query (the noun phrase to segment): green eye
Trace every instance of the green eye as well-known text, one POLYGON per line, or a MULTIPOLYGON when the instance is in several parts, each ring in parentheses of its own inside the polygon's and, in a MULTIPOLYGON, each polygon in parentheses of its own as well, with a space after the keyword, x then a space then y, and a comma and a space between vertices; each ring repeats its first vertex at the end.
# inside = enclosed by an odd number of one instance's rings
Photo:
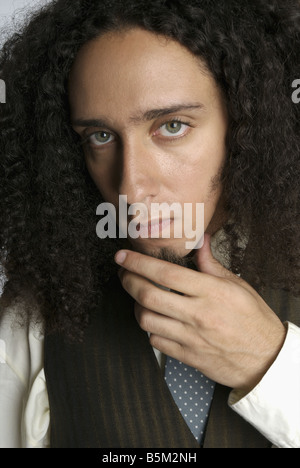
POLYGON ((98 142, 103 144, 108 142, 110 140, 111 136, 111 134, 107 132, 102 131, 100 132, 95 133, 95 140, 98 142))
POLYGON ((181 122, 173 121, 175 122, 170 122, 165 125, 165 127, 166 131, 170 133, 175 134, 179 133, 182 128, 182 124, 181 122))
POLYGON ((188 129, 189 125, 179 121, 174 120, 167 123, 161 126, 159 132, 160 135, 166 138, 169 138, 173 136, 177 137, 185 135, 188 129))
POLYGON ((89 137, 89 142, 95 146, 103 146, 115 140, 115 136, 110 133, 105 131, 98 131, 89 137))

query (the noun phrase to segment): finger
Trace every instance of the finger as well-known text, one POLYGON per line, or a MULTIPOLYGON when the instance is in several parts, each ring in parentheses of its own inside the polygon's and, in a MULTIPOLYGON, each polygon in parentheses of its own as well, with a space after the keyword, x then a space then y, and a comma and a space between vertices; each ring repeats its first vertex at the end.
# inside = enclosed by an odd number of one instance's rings
POLYGON ((185 355, 184 346, 181 344, 176 342, 176 341, 160 336, 161 335, 152 334, 150 337, 150 344, 156 349, 163 353, 164 355, 172 357, 182 362, 185 362, 184 355, 185 355))
POLYGON ((167 339, 183 345, 190 333, 194 333, 191 327, 187 330, 187 326, 179 321, 154 312, 148 309, 142 307, 136 303, 135 306, 135 316, 140 327, 145 331, 152 335, 156 335, 167 339))
POLYGON ((210 246, 211 238, 209 234, 205 234, 204 239, 204 243, 201 249, 198 249, 194 257, 194 260, 199 271, 206 274, 223 279, 230 280, 239 285, 242 286, 248 290, 252 290, 251 286, 246 283, 242 278, 236 275, 232 272, 226 268, 218 261, 214 257, 211 250, 211 244, 210 246))
POLYGON ((119 275, 123 287, 136 301, 139 304, 143 307, 152 311, 177 320, 188 323, 189 321, 189 313, 188 315, 189 306, 188 301, 190 298, 177 294, 168 290, 163 290, 161 289, 145 278, 139 275, 129 272, 126 270, 122 270, 119 275))
POLYGON ((204 238, 204 242, 202 247, 195 252, 194 260, 199 271, 210 275, 219 277, 224 278, 230 278, 236 276, 228 270, 219 262, 215 259, 212 253, 210 244, 211 240, 211 235, 205 234, 204 238))
POLYGON ((194 296, 200 283, 204 289, 210 285, 211 285, 211 277, 203 273, 193 271, 181 266, 173 264, 169 262, 150 257, 136 252, 122 250, 117 253, 114 260, 125 269, 137 274, 165 287, 182 293, 190 296, 194 296))
MULTIPOLYGON (((160 351, 165 355, 173 358, 192 367, 196 368, 195 362, 195 358, 194 354, 190 351, 188 347, 180 343, 158 335, 153 334, 150 338, 150 344, 156 349, 160 351)), ((197 368, 199 368, 199 363, 197 363, 197 368)))

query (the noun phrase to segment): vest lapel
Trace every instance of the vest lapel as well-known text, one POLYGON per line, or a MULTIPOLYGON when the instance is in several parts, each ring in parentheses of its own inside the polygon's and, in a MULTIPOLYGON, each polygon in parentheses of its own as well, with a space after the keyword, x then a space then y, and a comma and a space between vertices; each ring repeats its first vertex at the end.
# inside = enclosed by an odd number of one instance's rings
POLYGON ((69 344, 57 336, 47 336, 45 344, 45 371, 49 397, 51 420, 51 446, 57 448, 95 447, 124 448, 199 448, 193 436, 184 421, 167 387, 146 333, 141 330, 136 321, 133 312, 133 301, 120 286, 119 279, 112 282, 99 312, 92 314, 90 325, 87 329, 83 343, 69 344))

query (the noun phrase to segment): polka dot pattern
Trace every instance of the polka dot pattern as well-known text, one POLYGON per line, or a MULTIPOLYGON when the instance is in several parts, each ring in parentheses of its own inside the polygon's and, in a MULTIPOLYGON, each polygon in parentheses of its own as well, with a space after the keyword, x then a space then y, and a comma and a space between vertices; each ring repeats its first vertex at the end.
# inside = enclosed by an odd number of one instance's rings
POLYGON ((205 429, 216 383, 209 379, 197 370, 172 358, 167 357, 165 369, 165 379, 174 400, 187 424, 197 441, 201 444, 202 439, 205 429))

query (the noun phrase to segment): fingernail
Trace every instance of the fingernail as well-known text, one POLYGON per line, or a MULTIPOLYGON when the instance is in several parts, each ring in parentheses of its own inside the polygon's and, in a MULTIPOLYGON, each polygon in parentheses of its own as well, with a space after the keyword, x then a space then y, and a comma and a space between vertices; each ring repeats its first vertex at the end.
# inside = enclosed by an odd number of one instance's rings
POLYGON ((127 253, 123 251, 119 251, 115 256, 115 262, 118 264, 122 265, 124 262, 127 256, 127 253))

